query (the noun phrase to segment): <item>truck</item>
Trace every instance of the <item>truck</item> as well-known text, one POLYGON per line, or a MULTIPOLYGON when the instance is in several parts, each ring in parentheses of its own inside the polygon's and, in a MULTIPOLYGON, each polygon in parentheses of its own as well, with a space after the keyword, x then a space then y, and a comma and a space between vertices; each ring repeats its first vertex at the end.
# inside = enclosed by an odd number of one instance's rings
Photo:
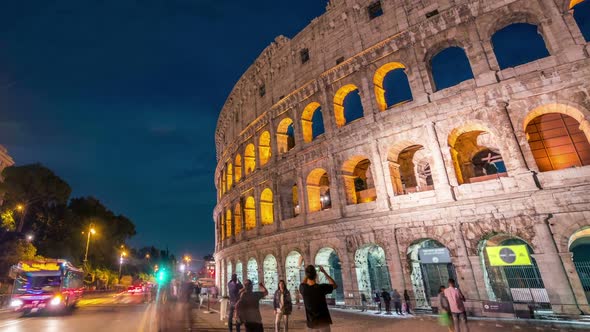
POLYGON ((82 296, 84 291, 83 278, 84 274, 82 270, 75 267, 67 260, 59 259, 43 259, 45 260, 27 261, 22 261, 11 267, 10 273, 10 277, 14 279, 14 284, 11 296, 10 307, 24 315, 43 311, 56 313, 65 311, 74 307, 82 296))

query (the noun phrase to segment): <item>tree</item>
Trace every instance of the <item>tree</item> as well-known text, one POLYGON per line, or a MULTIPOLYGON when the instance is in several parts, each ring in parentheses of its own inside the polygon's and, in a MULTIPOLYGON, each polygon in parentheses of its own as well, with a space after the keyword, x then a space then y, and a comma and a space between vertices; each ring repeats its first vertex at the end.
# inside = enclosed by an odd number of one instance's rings
POLYGON ((16 264, 20 261, 25 260, 32 260, 36 258, 37 249, 30 242, 18 237, 18 235, 14 233, 4 233, 0 239, 0 252, 2 253, 0 256, 0 272, 4 276, 7 274, 11 266, 16 264))

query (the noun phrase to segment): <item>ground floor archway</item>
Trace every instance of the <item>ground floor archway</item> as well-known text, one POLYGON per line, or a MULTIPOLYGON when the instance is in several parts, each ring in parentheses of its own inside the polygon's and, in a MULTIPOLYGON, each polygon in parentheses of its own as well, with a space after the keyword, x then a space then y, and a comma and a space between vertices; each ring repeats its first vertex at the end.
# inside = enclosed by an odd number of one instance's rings
POLYGON ((236 263, 235 270, 235 272, 239 281, 243 282, 243 277, 244 279, 243 272, 243 266, 242 262, 238 260, 236 263))
POLYGON ((303 279, 305 263, 302 255, 296 251, 292 251, 287 255, 285 267, 286 267, 286 280, 287 288, 292 294, 294 296, 300 285, 303 279))
POLYGON ((578 231, 570 238, 569 249, 572 254, 572 259, 585 294, 588 301, 590 304, 590 227, 578 231))
POLYGON ((265 286, 268 290, 270 296, 273 296, 278 287, 278 267, 276 258, 272 255, 267 255, 263 262, 263 266, 264 282, 265 286))
MULTIPOLYGON (((319 250, 315 258, 315 266, 322 266, 334 280, 339 287, 331 294, 327 296, 330 298, 334 298, 337 303, 344 303, 344 291, 342 279, 342 269, 340 260, 337 254, 333 248, 326 247, 319 250)), ((326 283, 328 282, 325 277, 321 272, 319 278, 320 283, 326 283)))
MULTIPOLYGON (((355 254, 355 266, 356 270, 358 287, 359 291, 370 297, 377 291, 381 291, 382 289, 391 290, 391 281, 388 267, 383 248, 375 244, 368 244, 357 250, 355 254)), ((355 294, 355 296, 360 297, 360 294, 355 294)))
POLYGON ((254 291, 257 291, 259 288, 258 283, 259 285, 258 270, 258 265, 257 261, 253 258, 252 258, 248 260, 247 269, 247 279, 248 279, 252 282, 254 291))

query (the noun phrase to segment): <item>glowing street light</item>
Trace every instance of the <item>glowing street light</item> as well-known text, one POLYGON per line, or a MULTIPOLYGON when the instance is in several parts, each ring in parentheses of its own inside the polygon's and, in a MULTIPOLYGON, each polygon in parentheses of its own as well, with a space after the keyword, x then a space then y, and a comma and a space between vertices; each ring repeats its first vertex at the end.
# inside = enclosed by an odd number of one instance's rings
POLYGON ((29 234, 26 236, 27 241, 31 242, 33 239, 33 235, 29 234))
MULTIPOLYGON (((124 251, 122 251, 120 255, 120 257, 119 264, 120 262, 119 271, 119 285, 120 283, 121 276, 122 270, 122 266, 124 259, 125 256, 127 256, 127 253, 124 251)), ((121 246, 122 248, 124 247, 122 246, 121 246)))
POLYGON ((94 227, 94 224, 91 223, 89 229, 87 238, 86 251, 85 249, 84 263, 86 263, 89 249, 90 236, 96 234, 96 231, 94 227))
POLYGON ((25 212, 26 208, 24 204, 17 204, 15 208, 18 212, 20 215, 19 221, 17 227, 17 232, 21 233, 24 225, 24 220, 25 212))

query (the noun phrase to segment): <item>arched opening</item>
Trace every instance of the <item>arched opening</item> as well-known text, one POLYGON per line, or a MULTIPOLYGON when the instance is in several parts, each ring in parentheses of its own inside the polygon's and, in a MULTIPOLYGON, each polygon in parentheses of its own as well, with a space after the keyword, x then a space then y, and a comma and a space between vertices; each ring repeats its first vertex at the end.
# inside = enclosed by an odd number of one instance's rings
POLYGON ((254 144, 251 143, 246 146, 244 153, 244 172, 246 176, 250 174, 255 170, 256 166, 256 154, 254 144))
POLYGON ((227 177, 226 173, 226 169, 225 167, 222 171, 221 180, 222 193, 225 194, 227 190, 227 180, 226 182, 227 177))
POLYGON ((405 72, 405 66, 402 64, 397 62, 393 62, 384 65, 376 71, 373 81, 375 88, 375 93, 378 105, 380 110, 383 111, 390 107, 398 105, 412 100, 412 95, 411 90, 407 76, 405 72))
POLYGON ((293 184, 291 192, 292 196, 293 217, 294 216, 295 217, 299 215, 301 211, 300 212, 301 208, 299 202, 299 193, 297 184, 293 184))
POLYGON ((291 150, 295 145, 295 140, 293 123, 292 119, 288 118, 284 118, 279 124, 277 130, 277 144, 279 155, 285 153, 291 150))
POLYGON ((467 132, 451 134, 450 142, 452 155, 458 182, 462 184, 482 182, 507 176, 506 166, 500 153, 496 140, 492 135, 485 131, 477 130, 473 130, 467 132))
POLYGON ((232 213, 231 209, 228 209, 226 212, 226 221, 225 219, 226 225, 226 236, 227 238, 231 238, 232 236, 232 213))
POLYGON ((265 258, 263 264, 264 283, 269 292, 270 297, 274 296, 275 291, 278 289, 278 267, 276 258, 272 255, 268 254, 265 258))
POLYGON ((273 195, 272 191, 268 188, 267 188, 262 191, 260 199, 261 221, 262 225, 269 225, 273 224, 274 220, 274 212, 273 195))
POLYGON ((573 16, 581 32, 584 37, 585 41, 590 41, 590 1, 586 0, 573 0, 572 3, 577 2, 569 7, 573 9, 573 16))
POLYGON ((260 135, 259 140, 259 154, 260 166, 263 166, 267 164, 270 159, 271 155, 271 137, 269 131, 265 131, 260 135))
POLYGON ((220 213, 218 217, 219 227, 219 232, 220 238, 222 241, 225 240, 225 217, 223 213, 224 212, 220 213))
POLYGON ((526 136, 537 165, 541 172, 590 165, 590 145, 585 134, 580 128, 580 123, 575 119, 565 114, 557 113, 548 113, 536 117, 526 125, 526 136))
POLYGON ((292 251, 287 255, 286 262, 286 280, 287 288, 291 293, 293 297, 295 293, 299 288, 300 283, 303 279, 305 264, 304 260, 302 255, 296 251, 292 251))
POLYGON ((587 299, 590 304, 590 228, 584 228, 572 235, 569 242, 569 249, 573 256, 572 259, 587 299))
POLYGON ((331 208, 330 183, 328 173, 324 169, 318 168, 311 171, 307 178, 306 184, 308 197, 308 208, 309 212, 315 212, 320 211, 331 208))
POLYGON ((337 126, 341 127, 348 123, 364 117, 364 113, 358 88, 354 85, 350 84, 342 87, 338 90, 334 98, 334 112, 337 126))
POLYGON ((234 172, 235 174, 234 175, 235 181, 236 183, 240 181, 241 180, 242 172, 242 159, 240 154, 237 154, 235 158, 235 161, 234 166, 235 164, 234 172))
POLYGON ((475 78, 474 77, 471 66, 464 50, 460 47, 453 46, 442 50, 432 57, 430 62, 432 79, 433 79, 435 89, 438 91, 454 86, 464 81, 475 78))
POLYGON ((534 250, 524 241, 515 237, 503 234, 499 234, 480 242, 479 246, 480 258, 484 267, 484 280, 489 298, 493 301, 518 303, 527 304, 534 303, 540 307, 548 309, 551 307, 549 297, 536 262, 532 255, 534 250))
MULTIPOLYGON (((326 247, 319 250, 315 258, 315 266, 322 266, 335 281, 339 285, 343 285, 342 278, 342 269, 340 260, 337 254, 333 248, 326 247)), ((337 303, 344 303, 344 289, 340 286, 332 294, 326 296, 330 298, 335 298, 337 303)), ((319 277, 320 283, 326 283, 328 282, 324 275, 320 272, 319 277)), ((366 298, 370 298, 369 296, 366 298)))
POLYGON ((549 52, 546 47, 543 37, 538 31, 538 26, 527 23, 513 23, 495 32, 492 36, 491 40, 500 69, 504 69, 517 66, 549 56, 549 52))
POLYGON ((233 184, 233 166, 231 162, 228 162, 227 165, 227 170, 226 174, 227 180, 227 186, 228 190, 231 189, 231 188, 233 184))
POLYGON ((416 301, 416 307, 421 308, 430 308, 432 304, 430 299, 437 298, 440 286, 446 286, 449 278, 457 279, 449 250, 443 245, 437 241, 430 239, 425 239, 414 242, 409 248, 407 253, 411 271, 410 276, 416 301))
POLYGON ((358 287, 360 292, 365 293, 365 295, 369 295, 373 294, 377 291, 381 292, 382 289, 391 290, 391 281, 387 263, 385 256, 385 251, 379 246, 375 244, 368 244, 357 250, 355 254, 355 263, 358 287))
POLYGON ((312 102, 304 109, 301 118, 302 130, 304 142, 308 143, 312 141, 317 137, 325 133, 322 112, 320 104, 316 102, 312 102))
POLYGON ((224 287, 228 287, 226 285, 228 284, 231 279, 232 274, 233 272, 232 265, 231 261, 228 261, 226 267, 226 279, 224 285, 224 287))
POLYGON ((371 162, 363 156, 353 157, 343 164, 343 175, 345 184, 347 200, 347 204, 360 204, 375 201, 377 196, 371 169, 371 162))
POLYGON ((418 192, 434 190, 434 186, 429 158, 425 153, 423 146, 419 145, 411 145, 397 154, 390 152, 389 165, 391 181, 393 185, 396 195, 401 195, 418 192))
POLYGON ((235 235, 237 235, 241 233, 242 229, 242 220, 241 213, 242 215, 241 206, 239 202, 237 203, 236 204, 234 210, 234 221, 235 235))
POLYGON ((259 288, 258 283, 259 285, 258 270, 258 265, 257 261, 253 258, 248 259, 247 268, 247 279, 249 279, 252 283, 254 287, 254 291, 258 291, 259 288))
POLYGON ((250 196, 246 198, 244 208, 245 220, 245 224, 246 230, 251 230, 255 228, 256 226, 256 210, 254 197, 250 196))
POLYGON ((236 272, 235 272, 238 278, 238 280, 243 281, 243 265, 241 261, 239 259, 236 263, 236 272))

